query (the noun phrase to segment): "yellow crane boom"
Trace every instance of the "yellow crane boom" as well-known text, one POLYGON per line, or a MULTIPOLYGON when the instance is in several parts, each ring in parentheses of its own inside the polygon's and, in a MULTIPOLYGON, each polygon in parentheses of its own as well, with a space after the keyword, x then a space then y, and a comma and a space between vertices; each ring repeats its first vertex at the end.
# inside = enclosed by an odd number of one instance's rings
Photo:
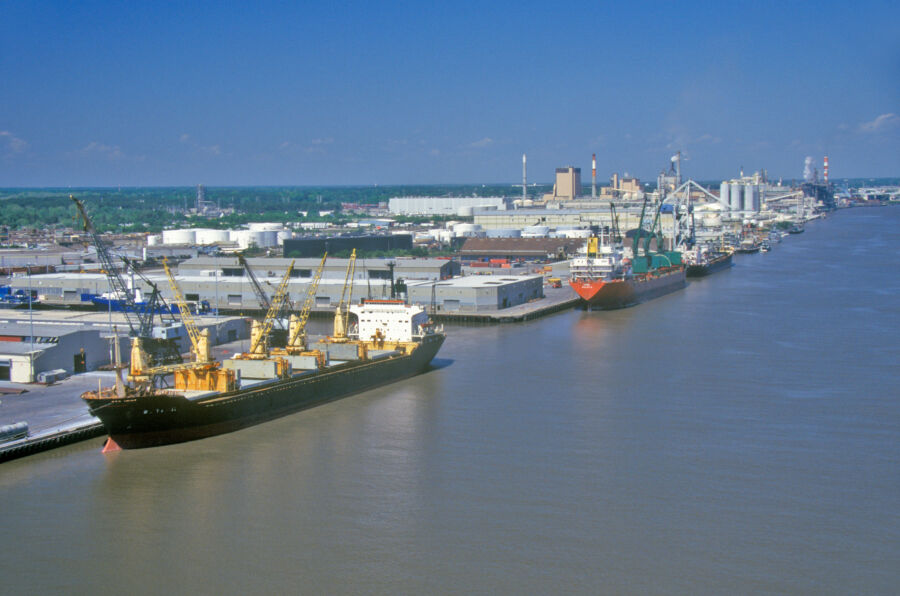
POLYGON ((349 308, 352 298, 353 279, 355 274, 356 250, 353 249, 348 263, 347 270, 340 300, 335 314, 334 329, 333 337, 340 338, 345 338, 347 329, 347 320, 349 316, 349 308), (347 299, 345 304, 345 294, 347 299))
POLYGON ((294 260, 292 260, 272 299, 270 307, 262 324, 251 345, 250 354, 255 354, 260 353, 266 342, 274 324, 276 316, 281 310, 287 296, 287 288, 294 266, 294 260))
POLYGON ((209 360, 208 341, 204 342, 202 334, 197 325, 182 293, 179 285, 168 265, 167 259, 163 258, 163 263, 164 269, 181 315, 182 321, 188 333, 193 349, 195 356, 195 361, 199 363, 205 362, 209 360))
POLYGON ((291 327, 291 334, 287 343, 288 348, 298 348, 303 349, 305 346, 305 327, 315 300, 317 289, 323 273, 327 255, 326 251, 309 285, 303 306, 299 314, 298 321, 291 327))

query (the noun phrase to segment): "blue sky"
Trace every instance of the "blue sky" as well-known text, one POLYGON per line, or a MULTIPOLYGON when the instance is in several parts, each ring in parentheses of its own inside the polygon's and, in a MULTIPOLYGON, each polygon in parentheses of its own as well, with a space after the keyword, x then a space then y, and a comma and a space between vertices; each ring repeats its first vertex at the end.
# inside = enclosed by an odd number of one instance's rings
POLYGON ((685 153, 684 174, 710 180, 765 167, 772 177, 800 178, 805 156, 830 156, 832 177, 900 176, 900 10, 895 2, 740 3, 684 2, 449 2, 437 4, 408 2, 4 2, 0 2, 0 186, 310 185, 519 182, 522 154, 528 153, 529 181, 550 181, 556 166, 577 165, 589 181, 591 152, 598 155, 598 179, 617 171, 652 180, 679 148, 685 153))

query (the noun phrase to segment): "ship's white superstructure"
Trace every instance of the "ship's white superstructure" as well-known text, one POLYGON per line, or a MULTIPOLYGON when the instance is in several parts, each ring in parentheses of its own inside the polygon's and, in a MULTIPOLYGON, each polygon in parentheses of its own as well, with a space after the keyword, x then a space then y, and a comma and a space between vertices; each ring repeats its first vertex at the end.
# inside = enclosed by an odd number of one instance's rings
POLYGON ((360 340, 366 341, 378 338, 390 342, 411 342, 433 331, 427 314, 421 306, 405 304, 402 300, 366 300, 362 304, 351 306, 349 311, 357 317, 356 331, 360 340))

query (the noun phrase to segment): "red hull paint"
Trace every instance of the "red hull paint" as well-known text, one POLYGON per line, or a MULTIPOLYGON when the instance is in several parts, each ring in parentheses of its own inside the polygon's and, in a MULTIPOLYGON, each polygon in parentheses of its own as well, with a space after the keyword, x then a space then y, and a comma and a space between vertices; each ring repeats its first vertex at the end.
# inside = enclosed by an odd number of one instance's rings
POLYGON ((615 309, 630 306, 677 290, 685 287, 685 268, 678 268, 656 275, 607 281, 601 280, 577 279, 570 281, 570 285, 589 307, 600 309, 615 309))

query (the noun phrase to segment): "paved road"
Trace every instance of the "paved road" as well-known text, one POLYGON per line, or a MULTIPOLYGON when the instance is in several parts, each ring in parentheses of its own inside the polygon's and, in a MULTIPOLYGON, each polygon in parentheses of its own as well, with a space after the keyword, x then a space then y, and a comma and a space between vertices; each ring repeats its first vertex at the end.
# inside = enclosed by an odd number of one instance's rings
POLYGON ((84 391, 97 388, 98 380, 105 386, 111 385, 114 381, 113 373, 96 371, 73 376, 52 385, 46 386, 34 384, 30 385, 6 382, 0 382, 0 388, 25 389, 26 392, 19 394, 0 394, 0 426, 24 421, 28 423, 31 437, 64 428, 96 422, 96 418, 92 417, 80 396, 84 391))

